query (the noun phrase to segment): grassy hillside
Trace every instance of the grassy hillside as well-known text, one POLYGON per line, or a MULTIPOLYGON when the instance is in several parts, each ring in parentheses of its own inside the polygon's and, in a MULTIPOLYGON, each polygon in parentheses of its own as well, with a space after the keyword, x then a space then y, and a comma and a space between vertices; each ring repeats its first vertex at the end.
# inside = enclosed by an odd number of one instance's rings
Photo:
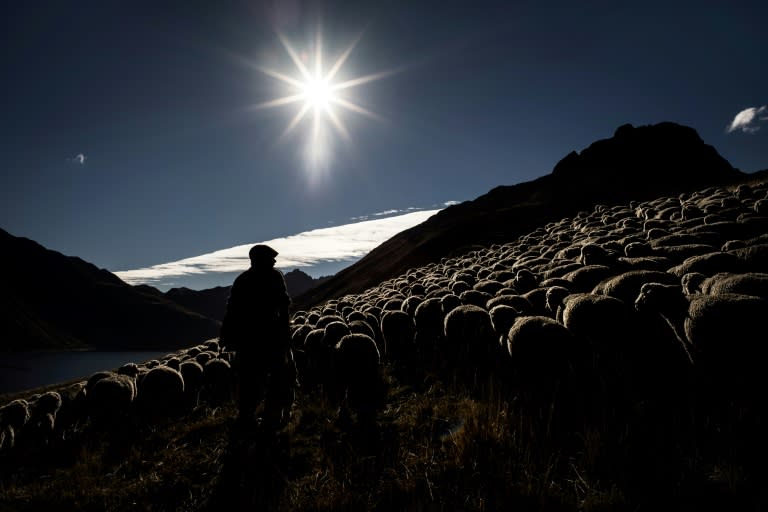
MULTIPOLYGON (((617 330, 609 339, 619 352, 575 335, 578 326, 565 320, 575 345, 585 350, 567 366, 556 366, 563 354, 548 350, 523 364, 520 351, 508 350, 511 331, 467 332, 452 345, 422 335, 398 354, 385 328, 374 334, 383 355, 379 378, 385 395, 370 422, 335 392, 337 371, 313 376, 305 362, 313 356, 307 336, 294 340, 301 382, 288 424, 275 432, 265 428, 238 429, 232 399, 207 400, 149 424, 129 412, 128 420, 108 429, 98 428, 87 416, 61 437, 25 447, 20 434, 15 448, 0 450, 0 510, 478 510, 763 510, 768 504, 764 490, 766 446, 764 431, 768 410, 761 398, 761 388, 748 384, 760 381, 758 345, 743 345, 735 359, 744 363, 741 372, 726 375, 703 347, 692 346, 693 363, 682 357, 669 326, 644 317, 659 336, 638 338, 652 351, 644 353, 643 363, 618 357, 636 332, 617 330)), ((293 316, 294 334, 310 322, 311 315, 341 314, 345 306, 385 318, 380 307, 400 294, 408 297, 470 272, 478 282, 492 280, 491 273, 525 269, 534 272, 545 289, 570 287, 569 294, 605 295, 584 269, 599 267, 600 279, 627 271, 626 265, 661 265, 661 271, 678 280, 682 268, 712 276, 723 270, 740 275, 768 272, 768 220, 765 209, 768 185, 763 177, 750 188, 710 189, 610 208, 602 206, 547 225, 503 245, 491 246, 416 269, 357 294, 346 296, 293 316), (626 247, 645 242, 648 257, 606 260, 603 266, 584 261, 583 246, 626 247), (699 208, 702 217, 684 219, 681 215, 683 203, 699 208), (690 236, 697 233, 709 244, 690 244, 690 236), (655 228, 676 235, 668 239, 655 228), (578 270, 551 277, 566 268, 578 270)), ((519 319, 558 314, 538 309, 516 314, 519 319)), ((512 281, 493 296, 521 295, 512 281)), ((524 295, 536 302, 541 286, 524 295)), ((465 294, 461 301, 475 301, 478 294, 465 294)), ((196 356, 179 352, 176 360, 196 356)), ((614 319, 605 317, 588 328, 614 319)), ((540 333, 537 344, 549 339, 540 333)))

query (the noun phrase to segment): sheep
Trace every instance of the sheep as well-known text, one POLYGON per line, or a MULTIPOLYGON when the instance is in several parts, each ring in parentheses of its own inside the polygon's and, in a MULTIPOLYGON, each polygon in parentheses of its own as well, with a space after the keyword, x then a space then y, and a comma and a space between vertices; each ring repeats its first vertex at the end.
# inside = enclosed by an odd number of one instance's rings
POLYGON ((546 386, 551 386, 553 382, 550 378, 560 378, 567 374, 571 369, 575 360, 577 340, 564 325, 546 316, 518 316, 507 333, 507 351, 512 359, 513 372, 526 384, 542 378, 546 381, 546 386))
MULTIPOLYGON (((680 284, 685 295, 691 295, 695 293, 700 293, 702 284, 708 278, 704 274, 697 272, 690 272, 683 275, 680 279, 680 284)), ((650 282, 660 282, 663 284, 677 284, 673 282, 667 283, 656 280, 649 281, 650 282)), ((638 288, 635 298, 639 295, 640 290, 638 288)))
POLYGON ((701 284, 701 289, 702 293, 710 294, 731 293, 754 296, 768 299, 768 273, 755 273, 748 273, 739 274, 729 273, 718 273, 704 280, 701 284))
POLYGON ((531 314, 534 308, 529 299, 521 295, 502 295, 493 298, 487 302, 484 309, 489 310, 499 305, 504 305, 512 307, 522 314, 527 315, 531 314))
POLYGON ((497 281, 488 279, 483 280, 478 282, 472 287, 472 289, 492 295, 496 294, 498 290, 504 287, 502 283, 497 281))
POLYGON ((329 347, 334 347, 343 336, 349 334, 350 332, 349 326, 343 321, 335 321, 327 324, 324 329, 323 344, 329 347))
POLYGON ((137 395, 136 385, 134 379, 126 375, 112 373, 95 381, 89 390, 86 384, 86 395, 88 413, 92 424, 96 429, 106 430, 117 429, 125 425, 131 414, 134 401, 137 395))
POLYGON ((400 298, 393 298, 387 300, 382 306, 382 312, 395 311, 399 311, 403 307, 404 299, 400 298))
POLYGON ((362 311, 356 310, 354 310, 344 317, 346 321, 346 322, 351 323, 351 322, 359 320, 364 321, 366 320, 366 315, 362 311))
POLYGON ((615 265, 618 257, 617 253, 595 243, 588 243, 581 246, 578 262, 585 266, 592 265, 600 265, 611 266, 615 265))
POLYGON ((570 295, 563 300, 562 322, 569 331, 590 343, 594 364, 599 377, 605 380, 608 387, 615 385, 617 390, 625 390, 629 397, 617 397, 636 401, 648 398, 656 399, 678 390, 690 367, 690 358, 685 345, 681 345, 673 338, 663 336, 659 324, 640 316, 631 303, 611 296, 587 293, 570 295))
POLYGON ((413 318, 415 326, 415 331, 414 340, 420 353, 424 355, 433 355, 433 351, 436 346, 440 344, 440 340, 443 335, 443 319, 444 321, 443 307, 439 298, 430 298, 423 301, 417 308, 413 318))
POLYGON ((474 305, 479 307, 484 308, 486 304, 494 296, 489 293, 473 289, 471 289, 461 293, 459 297, 462 303, 466 305, 474 305))
POLYGON ((382 351, 388 360, 406 363, 411 362, 415 356, 415 351, 416 347, 414 343, 415 329, 413 318, 403 311, 388 311, 381 320, 381 330, 384 342, 382 351))
POLYGON ((521 295, 531 304, 532 308, 530 315, 544 315, 547 313, 546 302, 547 288, 539 287, 540 288, 535 288, 521 295))
POLYGON ((86 381, 81 381, 58 390, 62 400, 62 403, 56 415, 55 434, 58 439, 65 439, 70 432, 80 421, 84 420, 87 414, 87 401, 85 393, 85 387, 86 381))
POLYGON ((718 395, 747 396, 762 388, 759 377, 762 373, 760 349, 764 341, 764 320, 768 315, 768 300, 754 296, 728 293, 721 293, 710 295, 702 293, 686 296, 680 285, 664 285, 657 283, 645 283, 634 304, 638 310, 654 312, 662 316, 668 323, 681 342, 688 346, 698 374, 703 377, 704 382, 716 377, 718 390, 711 390, 718 395))
POLYGON ((580 370, 584 365, 586 350, 582 343, 562 324, 546 316, 521 316, 516 319, 507 335, 507 347, 512 384, 521 405, 528 413, 524 416, 535 422, 542 422, 553 425, 554 432, 562 434, 570 430, 569 426, 584 411, 579 398, 582 394, 579 382, 580 370), (557 418, 552 417, 553 412, 558 414, 557 418))
POLYGON ((323 341, 325 334, 325 329, 314 329, 306 336, 303 353, 297 351, 297 364, 299 368, 300 378, 305 389, 311 391, 315 390, 319 388, 328 381, 329 372, 332 370, 332 351, 323 341))
POLYGON ((654 251, 650 244, 640 241, 633 241, 626 245, 624 249, 625 255, 627 257, 637 257, 650 256, 654 254, 654 251))
POLYGON ((616 267, 618 271, 643 270, 665 271, 675 263, 672 259, 666 256, 652 255, 654 256, 622 257, 618 257, 618 266, 616 267))
POLYGON ((370 324, 364 320, 353 320, 348 323, 350 333, 354 333, 365 334, 369 336, 374 339, 376 338, 376 334, 370 324))
POLYGON ((419 304, 424 300, 422 295, 410 295, 402 304, 402 311, 406 312, 409 316, 413 316, 414 313, 419 304))
POLYGON ((110 371, 101 371, 93 373, 86 381, 85 390, 86 394, 90 392, 90 391, 97 382, 102 379, 114 375, 114 372, 110 371))
MULTIPOLYGON (((768 243, 763 242, 761 243, 755 243, 743 248, 733 250, 723 254, 731 255, 738 259, 739 264, 736 268, 741 268, 742 271, 768 273, 768 243)), ((724 268, 720 271, 731 271, 735 272, 738 271, 724 268)), ((763 240, 761 237, 759 240, 763 240)))
POLYGON ((373 339, 367 335, 354 333, 344 336, 335 347, 335 355, 339 390, 346 404, 353 412, 357 413, 360 422, 371 422, 384 402, 385 392, 380 372, 380 353, 373 339))
POLYGON ((315 311, 312 311, 307 314, 306 319, 307 317, 307 323, 313 326, 317 327, 317 325, 316 325, 319 320, 321 316, 319 312, 315 311))
POLYGON ((453 294, 446 294, 440 298, 440 300, 444 315, 447 314, 454 309, 464 304, 457 295, 453 294))
POLYGON ((20 432, 17 431, 18 438, 21 439, 25 448, 36 450, 48 444, 53 440, 56 420, 56 416, 62 404, 62 399, 60 394, 55 391, 48 391, 39 396, 34 401, 30 401, 28 406, 30 414, 29 420, 25 423, 20 432))
POLYGON ((139 371, 139 366, 134 363, 126 363, 117 369, 117 374, 127 375, 134 378, 138 375, 139 371))
POLYGON ((494 332, 489 313, 483 308, 473 305, 463 305, 450 311, 444 318, 445 354, 446 361, 454 368, 461 367, 465 370, 469 370, 472 377, 477 377, 476 372, 490 369, 492 360, 496 360, 495 356, 497 345, 494 340, 494 332))
POLYGON ((695 243, 688 243, 690 244, 669 245, 659 246, 654 249, 654 253, 657 255, 661 255, 675 261, 681 261, 691 257, 714 252, 716 250, 715 246, 709 244, 695 243))
MULTIPOLYGON (((220 405, 232 398, 234 391, 234 375, 232 367, 228 361, 220 358, 214 358, 207 362, 203 367, 203 373, 204 379, 203 390, 209 402, 213 405, 220 405)), ((169 395, 178 393, 178 381, 173 384, 169 383, 175 390, 168 390, 169 395)), ((181 391, 183 394, 184 389, 183 384, 183 379, 180 379, 182 386, 181 391)))
POLYGON ((209 361, 215 357, 211 352, 203 351, 205 352, 201 352, 194 357, 194 361, 201 365, 204 365, 209 361))
POLYGON ((220 348, 219 339, 217 338, 212 338, 212 339, 205 341, 203 344, 206 350, 216 353, 220 352, 220 348))
POLYGON ((0 455, 3 455, 9 452, 14 448, 15 444, 15 431, 11 425, 7 425, 2 422, 2 418, 0 415, 0 455))
POLYGON ((172 357, 166 360, 165 360, 163 364, 168 367, 178 371, 180 367, 181 362, 179 358, 177 357, 172 357))
POLYGON ((560 308, 565 298, 570 294, 570 290, 564 286, 551 286, 546 289, 545 301, 546 315, 554 319, 559 319, 561 316, 560 308))
POLYGON ((193 360, 187 360, 180 364, 179 370, 184 382, 184 400, 186 408, 194 408, 198 403, 200 390, 202 389, 204 382, 204 373, 203 366, 193 360))
POLYGON ((742 269, 742 265, 738 257, 731 253, 713 252, 687 258, 680 264, 667 270, 680 279, 684 274, 692 272, 698 272, 707 275, 711 275, 718 272, 738 272, 742 269))
POLYGON ((601 281, 615 274, 615 271, 610 267, 603 265, 587 265, 572 271, 562 276, 565 279, 572 283, 569 289, 573 292, 587 292, 591 290, 601 281))
POLYGON ((525 293, 537 287, 539 282, 538 276, 527 268, 522 268, 516 271, 515 277, 509 284, 509 286, 515 289, 520 294, 525 293))
POLYGON ((329 324, 335 322, 340 322, 344 324, 346 323, 343 317, 339 315, 325 315, 320 317, 316 323, 314 327, 323 329, 329 324))
POLYGON ((15 447, 15 442, 16 432, 20 432, 30 419, 30 411, 28 402, 24 399, 16 399, 0 408, 0 436, 2 439, 0 442, 0 454, 4 451, 9 451, 15 447))
MULTIPOLYGON (((136 402, 140 415, 148 421, 155 421, 165 417, 172 416, 180 410, 183 404, 184 392, 184 381, 182 375, 177 370, 161 365, 151 369, 138 384, 136 396, 136 402)), ((206 365, 210 364, 211 360, 206 365)))
POLYGON ((599 295, 604 295, 617 298, 628 304, 632 304, 636 298, 642 285, 647 282, 658 282, 668 284, 674 284, 679 281, 675 276, 667 272, 648 270, 631 270, 608 278, 600 282, 593 288, 592 293, 599 295))
POLYGON ((508 305, 499 304, 489 310, 489 314, 491 319, 491 323, 500 346, 502 349, 506 349, 507 345, 507 334, 516 319, 520 314, 518 310, 508 305))
POLYGON ((295 349, 299 349, 303 347, 305 338, 309 332, 314 328, 307 324, 302 324, 293 330, 291 337, 291 347, 295 349))
MULTIPOLYGON (((693 359, 697 401, 695 403, 699 416, 704 420, 698 423, 704 434, 719 436, 724 424, 733 435, 726 442, 737 443, 747 459, 753 455, 755 443, 762 443, 764 434, 761 429, 755 430, 754 425, 762 424, 768 414, 768 405, 764 392, 762 346, 764 342, 764 320, 768 314, 768 300, 748 295, 723 293, 711 295, 701 293, 685 296, 680 286, 646 283, 636 301, 636 308, 662 315, 677 336, 691 347, 693 359)), ((763 463, 761 457, 754 454, 758 460, 751 459, 750 466, 763 463)))

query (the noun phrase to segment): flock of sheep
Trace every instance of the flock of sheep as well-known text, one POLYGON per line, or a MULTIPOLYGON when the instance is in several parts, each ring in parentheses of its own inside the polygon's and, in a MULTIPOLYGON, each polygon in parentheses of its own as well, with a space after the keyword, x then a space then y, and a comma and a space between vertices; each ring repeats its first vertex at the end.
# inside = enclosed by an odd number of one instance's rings
MULTIPOLYGON (((323 393, 347 405, 362 417, 371 418, 382 403, 381 366, 389 365, 405 378, 417 379, 427 371, 443 372, 478 388, 498 380, 500 389, 524 403, 543 404, 558 394, 584 415, 606 410, 600 402, 648 404, 670 411, 690 406, 693 411, 706 407, 707 417, 719 421, 734 412, 763 416, 761 343, 765 341, 764 321, 768 316, 768 186, 763 183, 729 189, 714 187, 692 193, 617 206, 601 206, 546 225, 511 242, 483 248, 411 270, 362 293, 341 297, 292 315, 291 342, 305 393, 323 393)), ((26 400, 16 400, 0 408, 0 453, 22 442, 48 442, 87 420, 108 429, 133 415, 149 419, 168 414, 172 409, 189 410, 201 400, 226 400, 232 390, 230 354, 221 351, 215 340, 140 366, 129 364, 114 372, 99 372, 84 382, 26 400)))
POLYGON ((490 385, 518 403, 547 408, 559 397, 560 409, 580 414, 580 421, 605 422, 605 415, 642 406, 680 416, 697 414, 708 422, 731 422, 733 414, 762 420, 764 413, 761 346, 765 339, 764 319, 768 317, 768 185, 755 183, 730 189, 714 187, 692 193, 611 207, 602 205, 546 225, 510 243, 490 246, 411 270, 359 294, 347 295, 292 316, 292 343, 305 387, 346 398, 354 410, 376 402, 375 372, 381 364, 389 364, 407 378, 420 378, 425 370, 441 372, 447 378, 459 378, 477 390, 490 385))
POLYGON ((96 372, 86 380, 24 399, 16 399, 0 408, 0 454, 40 449, 70 437, 86 428, 99 432, 106 432, 136 426, 138 421, 147 424, 192 410, 202 401, 217 404, 231 398, 234 385, 231 363, 232 353, 221 350, 215 338, 202 344, 170 354, 159 360, 152 360, 142 364, 128 363, 113 371, 96 372))

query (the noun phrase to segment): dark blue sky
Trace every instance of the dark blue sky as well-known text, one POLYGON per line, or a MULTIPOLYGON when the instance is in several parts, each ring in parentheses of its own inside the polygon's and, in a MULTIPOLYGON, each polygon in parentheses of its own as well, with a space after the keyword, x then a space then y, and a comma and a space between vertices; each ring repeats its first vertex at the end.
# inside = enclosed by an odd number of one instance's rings
POLYGON ((548 173, 562 156, 612 134, 619 125, 673 121, 691 126, 735 166, 749 172, 768 167, 768 125, 756 131, 768 113, 760 110, 746 130, 725 131, 738 112, 768 104, 766 2, 588 2, 467 2, 280 2, 40 1, 5 3, 0 9, 1 78, 0 116, 0 227, 113 271, 137 268, 350 221, 353 217, 391 209, 440 207, 445 201, 472 199, 498 185, 519 183, 548 173), (311 47, 321 13, 325 60, 332 62, 362 30, 362 37, 337 76, 341 80, 392 70, 387 77, 346 90, 348 99, 382 117, 380 121, 343 109, 337 110, 351 138, 332 137, 326 170, 313 175, 303 158, 305 123, 278 141, 300 104, 268 109, 248 108, 289 93, 285 84, 257 70, 261 67, 299 76, 276 34, 282 32, 299 53, 311 47))

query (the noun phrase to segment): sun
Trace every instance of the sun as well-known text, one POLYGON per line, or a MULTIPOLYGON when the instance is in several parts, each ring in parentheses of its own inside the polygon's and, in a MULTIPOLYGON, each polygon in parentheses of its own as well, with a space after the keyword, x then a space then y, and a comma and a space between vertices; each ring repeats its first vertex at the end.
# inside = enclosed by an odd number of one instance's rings
POLYGON ((318 30, 313 52, 305 53, 309 58, 302 59, 294 47, 283 34, 278 34, 280 42, 293 63, 294 68, 290 74, 258 66, 259 71, 283 83, 286 87, 286 95, 258 104, 254 108, 270 108, 296 104, 297 110, 279 138, 284 138, 289 134, 307 118, 311 117, 310 127, 306 154, 310 164, 314 167, 327 162, 331 141, 327 129, 328 124, 332 125, 336 133, 345 140, 350 142, 351 138, 341 115, 341 111, 348 111, 374 119, 381 120, 378 115, 356 103, 343 95, 347 90, 388 76, 395 71, 383 71, 337 82, 335 78, 344 65, 360 39, 360 35, 335 59, 330 67, 324 67, 325 57, 323 50, 322 38, 318 30))
POLYGON ((331 85, 322 77, 316 77, 304 83, 304 91, 305 101, 314 108, 323 110, 328 108, 335 98, 331 85))

